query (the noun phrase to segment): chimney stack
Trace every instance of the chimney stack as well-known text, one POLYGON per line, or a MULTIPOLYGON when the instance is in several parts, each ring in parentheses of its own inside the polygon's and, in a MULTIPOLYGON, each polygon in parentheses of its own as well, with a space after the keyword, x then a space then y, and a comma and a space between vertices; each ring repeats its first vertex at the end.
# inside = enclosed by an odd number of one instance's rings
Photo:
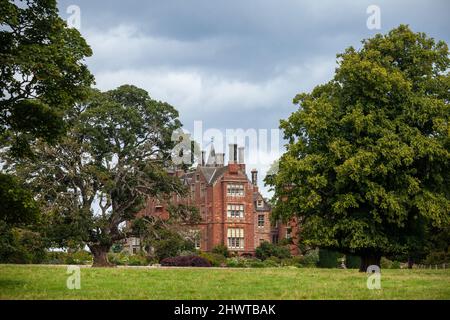
POLYGON ((229 163, 237 163, 237 144, 229 144, 229 163))
POLYGON ((239 164, 244 164, 245 162, 244 157, 245 159, 244 154, 245 147, 239 147, 239 154, 238 161, 239 159, 239 164))
POLYGON ((253 187, 254 186, 256 187, 258 182, 257 179, 258 171, 256 169, 252 169, 251 174, 253 187))
POLYGON ((201 154, 201 166, 205 166, 205 156, 206 152, 204 151, 202 151, 201 154))
POLYGON ((216 156, 216 165, 219 167, 223 167, 224 165, 224 153, 217 153, 216 156))

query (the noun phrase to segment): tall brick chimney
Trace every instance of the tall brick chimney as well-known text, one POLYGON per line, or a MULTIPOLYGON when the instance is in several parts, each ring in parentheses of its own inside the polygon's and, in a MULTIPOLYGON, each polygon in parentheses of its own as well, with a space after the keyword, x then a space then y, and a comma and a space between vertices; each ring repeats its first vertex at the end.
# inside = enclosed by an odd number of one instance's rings
POLYGON ((205 161, 206 154, 206 151, 202 151, 201 154, 201 166, 205 166, 206 159, 205 161))

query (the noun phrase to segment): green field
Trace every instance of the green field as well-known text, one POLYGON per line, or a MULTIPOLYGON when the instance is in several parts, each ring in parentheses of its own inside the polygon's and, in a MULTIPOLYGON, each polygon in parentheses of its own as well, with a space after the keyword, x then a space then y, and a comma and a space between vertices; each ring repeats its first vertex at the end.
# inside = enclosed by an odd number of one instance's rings
POLYGON ((0 299, 450 299, 450 270, 382 270, 381 290, 368 290, 366 286, 367 276, 354 270, 291 268, 241 269, 192 268, 163 269, 159 268, 81 268, 81 290, 70 290, 66 288, 67 267, 61 266, 0 265, 0 299))

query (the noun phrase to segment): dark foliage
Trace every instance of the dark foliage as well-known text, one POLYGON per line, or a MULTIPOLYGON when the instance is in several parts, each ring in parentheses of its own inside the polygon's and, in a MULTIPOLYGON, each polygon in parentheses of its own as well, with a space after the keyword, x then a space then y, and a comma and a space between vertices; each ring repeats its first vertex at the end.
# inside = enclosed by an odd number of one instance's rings
POLYGON ((201 257, 197 256, 179 256, 177 257, 172 257, 164 259, 161 261, 161 265, 164 266, 168 266, 189 267, 211 267, 211 265, 209 261, 201 257))
POLYGON ((286 258, 290 258, 291 256, 289 249, 286 247, 272 244, 268 242, 263 242, 260 246, 256 248, 256 257, 262 260, 264 260, 270 257, 276 257, 282 259, 286 258))

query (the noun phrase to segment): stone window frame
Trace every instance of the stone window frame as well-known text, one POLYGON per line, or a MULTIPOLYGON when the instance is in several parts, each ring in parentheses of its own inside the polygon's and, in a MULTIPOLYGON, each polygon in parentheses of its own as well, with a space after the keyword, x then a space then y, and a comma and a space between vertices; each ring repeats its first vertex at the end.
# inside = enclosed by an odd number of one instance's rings
POLYGON ((244 219, 245 217, 245 205, 241 203, 228 203, 227 206, 227 218, 232 219, 244 219), (236 206, 239 206, 239 209, 236 209, 236 206), (236 212, 239 212, 238 216, 237 214, 236 216, 236 212), (234 206, 234 210, 233 208, 234 206))
POLYGON ((245 241, 244 228, 236 227, 232 227, 234 228, 228 228, 227 231, 227 238, 228 248, 234 250, 243 250, 245 247, 245 241))
POLYGON ((245 187, 243 183, 227 183, 227 196, 236 197, 245 197, 245 187))
POLYGON ((257 222, 258 228, 262 228, 265 227, 265 215, 263 214, 258 214, 258 220, 257 222))

